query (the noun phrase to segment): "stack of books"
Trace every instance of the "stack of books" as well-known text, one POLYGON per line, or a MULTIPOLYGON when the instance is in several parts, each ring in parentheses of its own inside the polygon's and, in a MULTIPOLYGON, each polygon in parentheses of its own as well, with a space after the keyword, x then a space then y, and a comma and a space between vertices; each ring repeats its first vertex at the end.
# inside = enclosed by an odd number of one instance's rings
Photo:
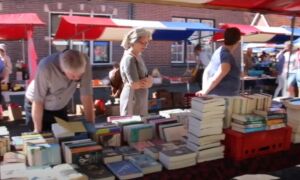
POLYGON ((52 133, 37 133, 29 132, 25 132, 21 134, 22 144, 23 142, 23 147, 21 148, 26 155, 27 153, 27 146, 30 144, 52 144, 57 143, 57 141, 54 137, 52 133))
POLYGON ((160 134, 159 133, 159 126, 163 124, 168 124, 175 123, 179 122, 175 119, 171 118, 166 118, 162 117, 160 118, 152 119, 147 121, 147 123, 152 125, 154 130, 154 132, 153 133, 155 138, 158 138, 160 134))
POLYGON ((72 137, 77 136, 83 136, 86 138, 88 137, 88 133, 82 121, 66 121, 62 119, 55 117, 55 119, 57 123, 52 124, 51 129, 52 127, 52 131, 56 139, 57 139, 60 141, 66 140, 68 139, 72 139, 72 137))
POLYGON ((131 125, 128 125, 123 127, 123 138, 125 142, 129 143, 133 143, 143 141, 151 140, 153 137, 153 126, 150 124, 135 124, 131 125))
POLYGON ((155 159, 159 159, 159 152, 167 150, 170 150, 178 148, 180 146, 173 144, 175 143, 170 142, 168 143, 162 143, 154 144, 153 146, 147 147, 144 149, 144 154, 146 154, 150 156, 155 159))
POLYGON ((175 149, 169 150, 164 150, 159 152, 159 159, 166 169, 170 170, 183 168, 192 166, 196 164, 196 159, 197 153, 193 151, 186 147, 180 147, 175 149))
POLYGON ((183 124, 186 129, 187 129, 188 125, 188 118, 191 114, 190 110, 188 109, 171 109, 169 110, 163 110, 159 111, 159 115, 160 115, 166 118, 171 118, 175 119, 179 122, 183 124))
POLYGON ((243 133, 248 133, 260 131, 264 131, 266 128, 266 124, 265 117, 260 115, 252 114, 247 114, 243 115, 239 114, 233 114, 232 117, 232 121, 231 126, 232 130, 237 131, 243 133))
POLYGON ((225 109, 225 99, 220 97, 193 97, 191 103, 191 108, 192 116, 189 117, 189 125, 187 139, 187 147, 196 152, 197 152, 197 162, 200 162, 212 160, 219 159, 224 157, 224 147, 221 143, 222 140, 224 140, 225 136, 223 133, 223 121, 225 109))
POLYGON ((158 127, 159 135, 160 139, 165 140, 163 141, 169 142, 174 141, 181 140, 183 136, 186 136, 187 132, 187 131, 182 123, 168 123, 166 124, 159 124, 158 127))
POLYGON ((61 163, 62 162, 61 158, 61 154, 60 145, 55 143, 41 143, 43 144, 37 143, 28 143, 26 147, 27 147, 26 151, 26 155, 29 167, 30 166, 43 166, 48 165, 48 166, 52 165, 56 165, 61 163))
POLYGON ((264 116, 266 121, 266 129, 268 130, 277 129, 281 128, 286 127, 286 110, 282 108, 277 108, 273 107, 275 108, 270 108, 266 111, 254 110, 254 113, 261 116, 264 116))
POLYGON ((3 156, 5 153, 10 151, 11 150, 10 145, 10 134, 7 128, 5 127, 7 126, 0 126, 0 156, 3 156))
POLYGON ((83 140, 78 140, 66 142, 62 143, 62 148, 64 155, 65 161, 66 163, 82 165, 92 164, 101 161, 102 149, 102 147, 95 142, 90 139, 85 139, 83 140))
POLYGON ((256 93, 258 94, 247 95, 224 97, 226 102, 226 106, 224 122, 224 128, 228 128, 231 126, 232 114, 243 114, 241 115, 248 114, 252 114, 254 110, 268 111, 266 110, 271 107, 272 100, 272 96, 268 94, 262 93, 256 93))
POLYGON ((114 146, 112 147, 117 147, 121 145, 121 128, 115 124, 113 123, 99 123, 95 124, 95 132, 93 133, 94 139, 95 141, 99 143, 104 147, 109 147, 114 146))
POLYGON ((300 118, 299 120, 300 114, 300 98, 295 98, 286 100, 285 101, 284 103, 287 108, 287 121, 288 125, 292 127, 292 142, 295 143, 300 143, 300 118))

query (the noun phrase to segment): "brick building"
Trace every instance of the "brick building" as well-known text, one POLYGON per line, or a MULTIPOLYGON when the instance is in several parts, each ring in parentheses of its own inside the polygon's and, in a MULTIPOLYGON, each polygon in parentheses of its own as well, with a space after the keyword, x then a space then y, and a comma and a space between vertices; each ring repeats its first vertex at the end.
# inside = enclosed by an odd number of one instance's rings
MULTIPOLYGON (((53 41, 53 37, 58 24, 60 15, 79 15, 83 16, 108 17, 126 19, 148 20, 169 21, 190 21, 207 23, 217 28, 219 23, 229 23, 250 24, 256 14, 251 13, 225 10, 200 9, 183 7, 159 5, 141 4, 136 4, 104 0, 58 0, 46 0, 42 1, 38 0, 5 0, 0 2, 0 14, 17 13, 28 13, 30 12, 37 13, 41 19, 46 25, 42 27, 37 27, 34 32, 34 41, 39 59, 53 52, 66 48, 71 42, 64 41, 53 41)), ((190 43, 161 41, 151 42, 148 48, 144 53, 144 58, 150 71, 155 67, 159 67, 160 71, 165 75, 182 75, 186 69, 186 60, 191 49, 189 45, 205 40, 206 45, 213 50, 214 44, 208 42, 206 37, 207 33, 197 34, 195 39, 190 43), (175 57, 172 48, 175 44, 182 49, 175 51, 181 55, 175 57)), ((111 67, 111 62, 119 62, 122 56, 123 50, 120 46, 120 42, 72 42, 74 48, 80 49, 86 52, 92 58, 93 56, 92 50, 98 44, 103 47, 107 57, 106 62, 102 63, 95 63, 91 60, 93 67, 93 78, 104 78, 111 67)), ((8 52, 14 64, 18 59, 22 59, 22 42, 12 42, 4 41, 8 46, 8 52)), ((286 16, 270 15, 265 15, 270 26, 290 25, 290 18, 286 16)), ((11 79, 15 79, 13 74, 11 79)))

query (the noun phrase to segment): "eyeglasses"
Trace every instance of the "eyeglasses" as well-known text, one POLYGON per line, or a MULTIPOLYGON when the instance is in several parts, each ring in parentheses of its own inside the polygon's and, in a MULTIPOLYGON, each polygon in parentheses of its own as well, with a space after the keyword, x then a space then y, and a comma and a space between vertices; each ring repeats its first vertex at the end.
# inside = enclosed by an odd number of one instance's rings
POLYGON ((149 43, 149 41, 144 42, 140 41, 136 41, 139 43, 144 46, 147 46, 149 43))

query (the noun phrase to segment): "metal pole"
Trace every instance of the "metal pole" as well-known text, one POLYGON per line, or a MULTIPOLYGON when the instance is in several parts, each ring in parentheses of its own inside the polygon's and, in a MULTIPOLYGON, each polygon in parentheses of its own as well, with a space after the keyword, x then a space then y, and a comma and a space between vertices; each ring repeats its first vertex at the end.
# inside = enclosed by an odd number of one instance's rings
MULTIPOLYGON (((292 32, 290 38, 291 48, 288 60, 287 73, 286 77, 286 81, 288 80, 290 68, 290 62, 292 54, 293 46, 294 46, 293 44, 294 34, 294 30, 296 17, 294 16, 293 15, 291 22, 291 30, 292 32)), ((284 92, 285 92, 286 92, 288 87, 284 87, 284 92)), ((286 83, 285 85, 287 85, 286 83)), ((286 94, 284 93, 282 93, 284 94, 286 94)))
MULTIPOLYGON (((26 62, 25 57, 25 42, 23 38, 22 41, 22 59, 25 63, 26 62)), ((27 63, 29 63, 28 61, 27 63)))
MULTIPOLYGON (((242 76, 244 76, 245 70, 244 68, 245 64, 244 60, 243 47, 243 36, 241 36, 240 47, 241 45, 241 72, 242 76)), ((242 77, 241 84, 241 93, 243 94, 245 90, 244 83, 244 77, 242 77)))

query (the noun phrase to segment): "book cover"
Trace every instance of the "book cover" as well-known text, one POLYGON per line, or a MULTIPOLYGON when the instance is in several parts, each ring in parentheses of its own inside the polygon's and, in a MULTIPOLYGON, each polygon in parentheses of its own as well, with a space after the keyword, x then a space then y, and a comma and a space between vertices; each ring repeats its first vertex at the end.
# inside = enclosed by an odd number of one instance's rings
POLYGON ((233 126, 232 125, 232 130, 237 131, 243 133, 249 133, 253 132, 262 131, 266 130, 266 127, 265 126, 261 127, 253 128, 240 128, 233 126))
POLYGON ((115 178, 115 176, 104 166, 98 163, 97 164, 81 165, 79 165, 78 170, 80 172, 88 176, 89 180, 103 179, 108 180, 114 180, 115 178))
POLYGON ((125 160, 116 162, 108 163, 107 166, 118 178, 122 180, 125 179, 131 179, 141 177, 143 176, 143 172, 129 161, 128 160, 125 160))
POLYGON ((159 128, 159 135, 160 139, 165 140, 166 140, 164 134, 163 129, 167 127, 179 126, 183 126, 182 125, 181 123, 169 123, 171 124, 167 123, 169 124, 160 124, 158 128, 159 128))
POLYGON ((159 153, 159 159, 165 162, 170 162, 179 161, 187 159, 191 159, 193 158, 195 159, 197 154, 193 151, 186 147, 180 147, 175 149, 169 150, 164 150, 160 152, 159 153))
POLYGON ((153 138, 153 130, 152 125, 148 124, 136 124, 138 125, 133 125, 127 126, 124 128, 125 140, 126 141, 130 143, 131 142, 145 141, 149 140, 153 138))
POLYGON ((154 144, 149 141, 138 141, 140 142, 130 143, 130 146, 135 148, 137 151, 142 152, 143 152, 145 148, 152 146, 154 146, 154 144))
POLYGON ((119 153, 123 155, 124 159, 126 159, 128 155, 129 156, 139 154, 140 154, 135 148, 128 146, 120 146, 122 147, 117 147, 116 149, 119 153))
POLYGON ((17 152, 6 152, 3 157, 3 162, 8 163, 24 163, 26 162, 26 158, 25 154, 15 151, 17 152))
POLYGON ((243 114, 245 115, 237 114, 233 114, 232 117, 234 119, 245 122, 257 121, 261 121, 264 122, 265 120, 266 119, 262 116, 253 114, 243 114))
POLYGON ((162 131, 163 131, 163 136, 164 136, 166 141, 168 142, 177 140, 181 140, 182 136, 185 136, 187 134, 187 130, 185 129, 183 125, 178 125, 176 126, 170 126, 164 127, 162 131))
POLYGON ((71 149, 71 161, 67 163, 71 163, 81 165, 87 165, 99 162, 101 159, 101 153, 102 147, 98 145, 96 145, 92 146, 82 147, 71 149))
POLYGON ((153 158, 151 156, 144 154, 138 154, 140 155, 129 156, 128 159, 131 162, 136 166, 142 170, 144 174, 147 174, 161 171, 162 169, 162 165, 153 158))
POLYGON ((99 143, 104 147, 111 147, 109 146, 117 147, 121 145, 121 136, 120 132, 112 132, 114 133, 101 134, 95 135, 95 141, 99 143))
POLYGON ((105 164, 108 163, 112 162, 121 161, 123 159, 122 154, 120 154, 117 150, 112 147, 105 147, 102 151, 102 160, 105 164))

